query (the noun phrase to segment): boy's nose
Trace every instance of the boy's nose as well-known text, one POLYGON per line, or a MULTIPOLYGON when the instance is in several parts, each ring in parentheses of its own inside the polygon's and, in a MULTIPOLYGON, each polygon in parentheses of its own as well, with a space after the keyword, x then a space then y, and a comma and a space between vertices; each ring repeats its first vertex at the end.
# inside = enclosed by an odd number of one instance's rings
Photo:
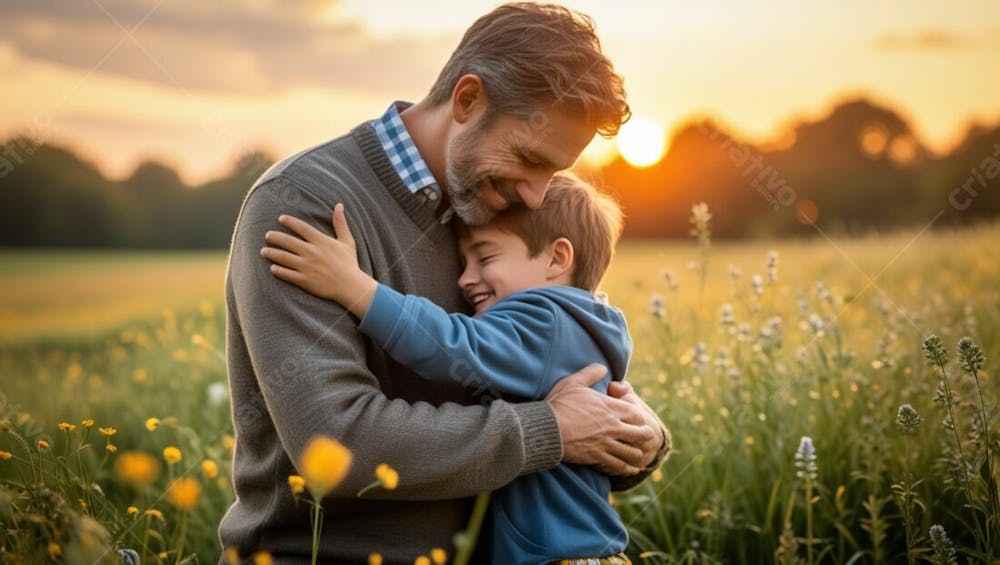
POLYGON ((474 270, 467 266, 460 276, 458 280, 458 286, 463 290, 467 287, 473 285, 475 282, 475 277, 472 272, 474 270))

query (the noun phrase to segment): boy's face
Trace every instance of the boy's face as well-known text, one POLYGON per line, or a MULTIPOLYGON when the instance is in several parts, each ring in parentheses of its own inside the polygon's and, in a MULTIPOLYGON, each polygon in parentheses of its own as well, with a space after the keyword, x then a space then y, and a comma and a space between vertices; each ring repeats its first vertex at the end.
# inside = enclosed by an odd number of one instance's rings
POLYGON ((528 247, 521 238, 492 224, 477 227, 469 227, 469 233, 461 239, 459 247, 464 270, 458 281, 465 297, 475 307, 475 315, 479 315, 500 300, 518 291, 561 284, 560 279, 552 277, 549 267, 552 256, 551 245, 546 247, 534 258, 529 257, 528 247))

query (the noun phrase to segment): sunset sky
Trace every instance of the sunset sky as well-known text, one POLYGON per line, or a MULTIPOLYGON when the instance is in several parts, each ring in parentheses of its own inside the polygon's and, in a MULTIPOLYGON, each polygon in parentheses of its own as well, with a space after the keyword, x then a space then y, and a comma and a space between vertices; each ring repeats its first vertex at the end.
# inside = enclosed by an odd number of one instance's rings
MULTIPOLYGON (((426 92, 466 27, 497 3, 382 0, 224 0, 209 2, 190 0, 6 0, 0 7, 0 136, 26 133, 37 139, 71 146, 113 178, 127 176, 140 160, 153 158, 178 169, 187 182, 198 183, 228 171, 237 153, 260 147, 279 157, 338 135, 363 120, 379 115, 393 99, 419 100, 426 92)), ((993 0, 958 2, 840 2, 618 1, 567 1, 564 4, 593 16, 606 50, 625 80, 634 114, 655 121, 669 131, 690 118, 712 116, 730 130, 757 142, 777 137, 782 127, 797 119, 821 117, 837 100, 862 94, 900 111, 931 150, 950 150, 972 122, 1000 123, 1000 3, 993 0)), ((609 151, 609 144, 594 143, 585 155, 594 161, 609 151)))

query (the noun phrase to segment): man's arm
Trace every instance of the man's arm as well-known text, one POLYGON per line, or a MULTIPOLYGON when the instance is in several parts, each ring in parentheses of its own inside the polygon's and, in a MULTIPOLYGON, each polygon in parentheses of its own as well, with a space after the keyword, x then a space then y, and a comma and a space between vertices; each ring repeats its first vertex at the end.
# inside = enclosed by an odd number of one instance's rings
POLYGON ((281 228, 276 221, 280 213, 291 213, 316 225, 327 225, 331 207, 312 194, 280 176, 253 189, 241 211, 232 245, 229 270, 238 318, 266 407, 284 450, 295 463, 305 445, 315 434, 337 438, 354 452, 352 471, 334 494, 348 497, 370 482, 374 468, 381 463, 391 463, 400 473, 399 488, 378 495, 402 499, 430 499, 463 497, 502 486, 519 475, 555 466, 562 456, 560 433, 551 407, 543 402, 516 404, 497 401, 486 407, 446 403, 441 406, 386 398, 380 391, 378 380, 367 368, 364 342, 352 318, 341 306, 314 296, 274 277, 259 252, 266 230, 281 228), (287 198, 287 191, 295 191, 295 198, 287 198))

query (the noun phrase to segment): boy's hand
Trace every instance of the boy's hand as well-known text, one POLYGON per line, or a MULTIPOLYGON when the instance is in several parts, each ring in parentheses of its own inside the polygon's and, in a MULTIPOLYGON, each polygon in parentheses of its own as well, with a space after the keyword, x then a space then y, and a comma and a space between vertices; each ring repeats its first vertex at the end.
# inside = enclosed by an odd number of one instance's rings
POLYGON ((347 223, 343 204, 338 203, 334 208, 332 220, 335 238, 321 232, 298 218, 282 214, 278 220, 280 224, 295 233, 298 237, 278 231, 267 231, 264 240, 273 247, 261 248, 261 256, 273 262, 270 270, 276 277, 296 285, 317 296, 338 302, 361 318, 365 315, 378 283, 359 268, 355 241, 347 223))

